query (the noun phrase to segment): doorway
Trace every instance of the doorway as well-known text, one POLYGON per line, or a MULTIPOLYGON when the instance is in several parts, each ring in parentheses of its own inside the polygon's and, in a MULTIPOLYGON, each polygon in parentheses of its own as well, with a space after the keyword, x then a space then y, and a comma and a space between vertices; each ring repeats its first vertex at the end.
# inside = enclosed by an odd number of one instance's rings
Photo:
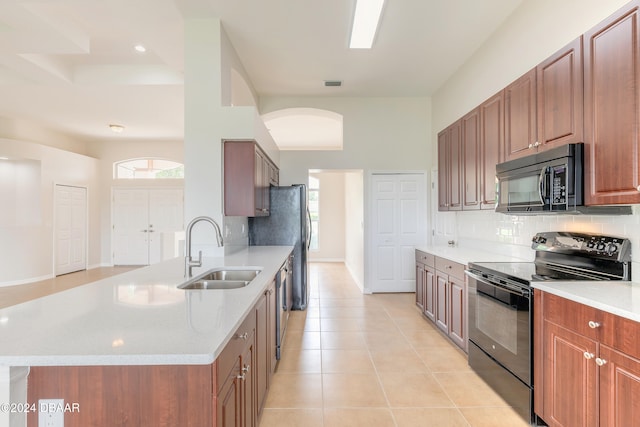
POLYGON ((87 188, 55 184, 55 249, 54 272, 56 276, 87 269, 87 188))
POLYGON ((175 248, 184 228, 183 188, 114 188, 112 193, 113 211, 112 219, 113 265, 149 265, 176 256, 175 248))
POLYGON ((415 292, 415 247, 427 244, 426 173, 373 173, 370 177, 370 233, 369 280, 372 292, 415 292))

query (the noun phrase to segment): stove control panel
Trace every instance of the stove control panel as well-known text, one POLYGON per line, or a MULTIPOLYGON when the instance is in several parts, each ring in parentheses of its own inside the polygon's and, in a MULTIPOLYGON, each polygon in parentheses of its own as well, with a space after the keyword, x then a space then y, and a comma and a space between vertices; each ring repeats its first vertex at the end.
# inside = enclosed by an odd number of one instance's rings
POLYGON ((631 257, 630 239, 610 236, 595 235, 583 233, 561 232, 545 232, 536 234, 532 240, 532 248, 537 251, 552 252, 584 256, 594 258, 600 258, 611 259, 619 261, 630 261, 631 257))

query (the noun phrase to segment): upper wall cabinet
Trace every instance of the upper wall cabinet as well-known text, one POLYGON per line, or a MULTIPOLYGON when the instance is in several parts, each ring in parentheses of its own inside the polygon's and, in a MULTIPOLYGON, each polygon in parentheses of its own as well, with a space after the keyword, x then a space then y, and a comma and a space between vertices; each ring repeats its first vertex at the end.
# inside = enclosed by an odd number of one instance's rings
POLYGON ((537 141, 541 150, 570 143, 579 143, 584 141, 583 110, 583 61, 582 57, 583 49, 583 38, 579 37, 537 66, 537 141))
POLYGON ((640 66, 639 1, 633 1, 584 35, 585 51, 585 197, 587 205, 640 203, 640 66))
POLYGON ((462 180, 463 210, 480 209, 480 185, 481 159, 480 152, 481 148, 480 141, 480 108, 476 108, 461 119, 462 133, 462 174, 463 172, 462 180))
POLYGON ((462 160, 461 133, 461 121, 459 120, 438 134, 438 189, 439 211, 462 210, 461 186, 462 178, 461 168, 462 160))
POLYGON ((565 144, 583 142, 584 117, 583 108, 583 58, 582 36, 561 49, 536 67, 505 88, 505 160, 509 160, 565 144))
POLYGON ((224 141, 224 211, 226 216, 241 216, 252 217, 269 215, 269 185, 278 185, 278 169, 271 161, 255 141, 224 141))
POLYGON ((537 141, 536 98, 536 69, 532 69, 505 88, 504 92, 505 102, 505 152, 506 156, 505 160, 509 160, 531 154, 539 145, 537 141))
POLYGON ((504 140, 504 93, 502 91, 485 101, 479 108, 480 112, 480 147, 478 157, 480 172, 480 205, 481 209, 495 209, 496 199, 496 185, 495 166, 503 160, 501 152, 504 140))

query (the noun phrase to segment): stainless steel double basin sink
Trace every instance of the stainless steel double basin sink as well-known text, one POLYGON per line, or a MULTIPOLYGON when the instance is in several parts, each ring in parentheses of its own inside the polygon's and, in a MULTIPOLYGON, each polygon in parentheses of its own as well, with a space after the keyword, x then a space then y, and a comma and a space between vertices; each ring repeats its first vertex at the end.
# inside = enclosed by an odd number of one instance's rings
POLYGON ((211 270, 204 274, 188 281, 177 287, 186 290, 213 290, 236 289, 246 287, 262 270, 253 268, 249 269, 220 268, 211 270))

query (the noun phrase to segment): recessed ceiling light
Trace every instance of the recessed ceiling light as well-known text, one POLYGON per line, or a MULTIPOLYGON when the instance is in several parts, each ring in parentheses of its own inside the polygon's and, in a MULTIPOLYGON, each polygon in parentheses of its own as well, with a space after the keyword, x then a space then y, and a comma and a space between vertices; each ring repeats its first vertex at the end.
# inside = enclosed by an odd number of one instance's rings
POLYGON ((109 128, 114 132, 118 133, 122 133, 124 129, 124 126, 116 124, 108 124, 109 128))
POLYGON ((134 46, 134 48, 137 52, 142 53, 146 52, 146 47, 140 44, 138 44, 134 46))
POLYGON ((382 10, 384 4, 384 0, 357 0, 352 29, 350 43, 350 48, 371 49, 379 23, 382 10))

